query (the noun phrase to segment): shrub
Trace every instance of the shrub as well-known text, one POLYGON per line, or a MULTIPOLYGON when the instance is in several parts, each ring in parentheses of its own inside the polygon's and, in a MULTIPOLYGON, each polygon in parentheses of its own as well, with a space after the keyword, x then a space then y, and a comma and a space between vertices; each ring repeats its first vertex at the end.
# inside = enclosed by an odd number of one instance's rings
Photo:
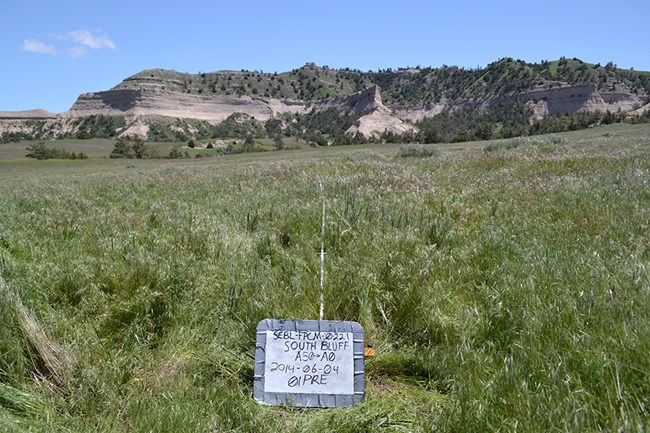
POLYGON ((55 159, 86 159, 89 157, 83 153, 67 152, 66 150, 46 147, 43 142, 40 142, 26 147, 27 152, 28 150, 26 157, 40 160, 55 159))
POLYGON ((168 159, 174 159, 189 158, 189 156, 188 152, 182 153, 178 147, 174 146, 170 151, 169 156, 168 154, 168 159))
POLYGON ((146 148, 143 140, 138 137, 131 137, 127 136, 118 138, 115 143, 114 148, 110 155, 110 158, 115 159, 123 158, 130 159, 142 159, 147 157, 149 153, 146 148))
POLYGON ((417 157, 426 158, 435 156, 438 154, 438 150, 436 146, 428 144, 408 144, 400 147, 397 156, 400 157, 417 157))

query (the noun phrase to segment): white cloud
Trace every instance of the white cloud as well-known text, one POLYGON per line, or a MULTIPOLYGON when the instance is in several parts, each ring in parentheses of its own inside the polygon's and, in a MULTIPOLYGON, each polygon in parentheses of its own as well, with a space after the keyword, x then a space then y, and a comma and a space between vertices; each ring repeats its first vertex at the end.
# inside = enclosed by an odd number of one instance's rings
POLYGON ((58 55, 58 51, 56 47, 52 45, 49 45, 34 39, 25 39, 21 48, 25 51, 51 55, 55 56, 58 55))
POLYGON ((49 38, 55 40, 55 44, 49 44, 33 39, 25 39, 22 46, 23 51, 40 53, 55 56, 60 54, 64 54, 72 58, 76 58, 89 55, 89 50, 98 50, 106 48, 116 50, 116 44, 104 33, 99 30, 95 30, 91 31, 82 29, 70 31, 64 34, 50 34, 49 38))
POLYGON ((82 46, 96 50, 99 49, 104 48, 117 49, 115 43, 104 34, 99 32, 94 33, 94 32, 86 30, 75 30, 56 37, 59 39, 71 41, 82 46))
POLYGON ((69 48, 66 52, 69 56, 75 58, 84 56, 87 54, 87 50, 85 47, 81 46, 74 46, 76 47, 69 48))

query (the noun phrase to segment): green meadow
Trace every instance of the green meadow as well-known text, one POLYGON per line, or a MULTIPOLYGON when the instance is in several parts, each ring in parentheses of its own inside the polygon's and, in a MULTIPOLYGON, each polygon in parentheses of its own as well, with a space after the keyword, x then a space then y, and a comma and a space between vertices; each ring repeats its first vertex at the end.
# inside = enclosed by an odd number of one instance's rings
POLYGON ((180 160, 112 160, 102 157, 103 141, 87 161, 23 160, 15 146, 0 164, 0 431, 5 432, 590 432, 650 432, 650 125, 612 125, 575 132, 497 141, 416 146, 388 145, 313 148, 180 160), (322 198, 325 202, 325 319, 358 321, 377 353, 366 361, 366 394, 363 403, 342 410, 260 406, 252 397, 256 324, 263 318, 319 319, 322 198))

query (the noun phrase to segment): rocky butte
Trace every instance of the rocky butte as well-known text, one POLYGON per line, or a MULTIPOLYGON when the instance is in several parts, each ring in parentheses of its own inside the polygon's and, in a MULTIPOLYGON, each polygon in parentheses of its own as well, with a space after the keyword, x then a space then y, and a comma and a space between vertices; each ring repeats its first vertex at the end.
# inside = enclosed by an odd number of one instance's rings
POLYGON ((83 119, 99 115, 124 118, 124 125, 114 132, 118 135, 133 134, 147 136, 152 121, 158 119, 195 119, 217 125, 235 113, 242 113, 257 121, 264 122, 270 119, 282 119, 288 115, 328 112, 347 114, 351 120, 345 131, 350 135, 376 136, 386 132, 401 135, 417 132, 416 122, 443 112, 474 108, 482 112, 515 100, 524 103, 533 113, 531 120, 566 113, 606 111, 627 113, 631 116, 642 115, 650 108, 650 73, 618 69, 610 63, 605 67, 585 63, 577 59, 533 64, 507 58, 493 63, 482 69, 468 70, 454 67, 430 68, 410 68, 372 72, 319 67, 312 63, 286 73, 266 73, 259 71, 226 71, 192 74, 160 69, 146 70, 128 78, 110 90, 81 94, 68 112, 55 114, 40 110, 17 112, 0 112, 0 134, 25 132, 47 138, 75 135, 83 119))

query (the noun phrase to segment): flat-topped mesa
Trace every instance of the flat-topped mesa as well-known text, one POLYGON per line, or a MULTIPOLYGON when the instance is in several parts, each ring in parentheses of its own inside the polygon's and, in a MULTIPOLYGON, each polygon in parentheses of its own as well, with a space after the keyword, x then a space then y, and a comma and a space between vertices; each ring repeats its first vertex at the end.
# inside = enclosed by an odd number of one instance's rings
POLYGON ((0 111, 0 119, 5 120, 41 120, 54 119, 56 116, 56 114, 42 109, 37 109, 33 110, 13 111, 0 111))
POLYGON ((56 120, 56 114, 50 112, 42 109, 37 109, 33 110, 11 111, 0 111, 0 138, 5 134, 23 134, 34 135, 43 129, 43 125, 54 123, 56 120))

